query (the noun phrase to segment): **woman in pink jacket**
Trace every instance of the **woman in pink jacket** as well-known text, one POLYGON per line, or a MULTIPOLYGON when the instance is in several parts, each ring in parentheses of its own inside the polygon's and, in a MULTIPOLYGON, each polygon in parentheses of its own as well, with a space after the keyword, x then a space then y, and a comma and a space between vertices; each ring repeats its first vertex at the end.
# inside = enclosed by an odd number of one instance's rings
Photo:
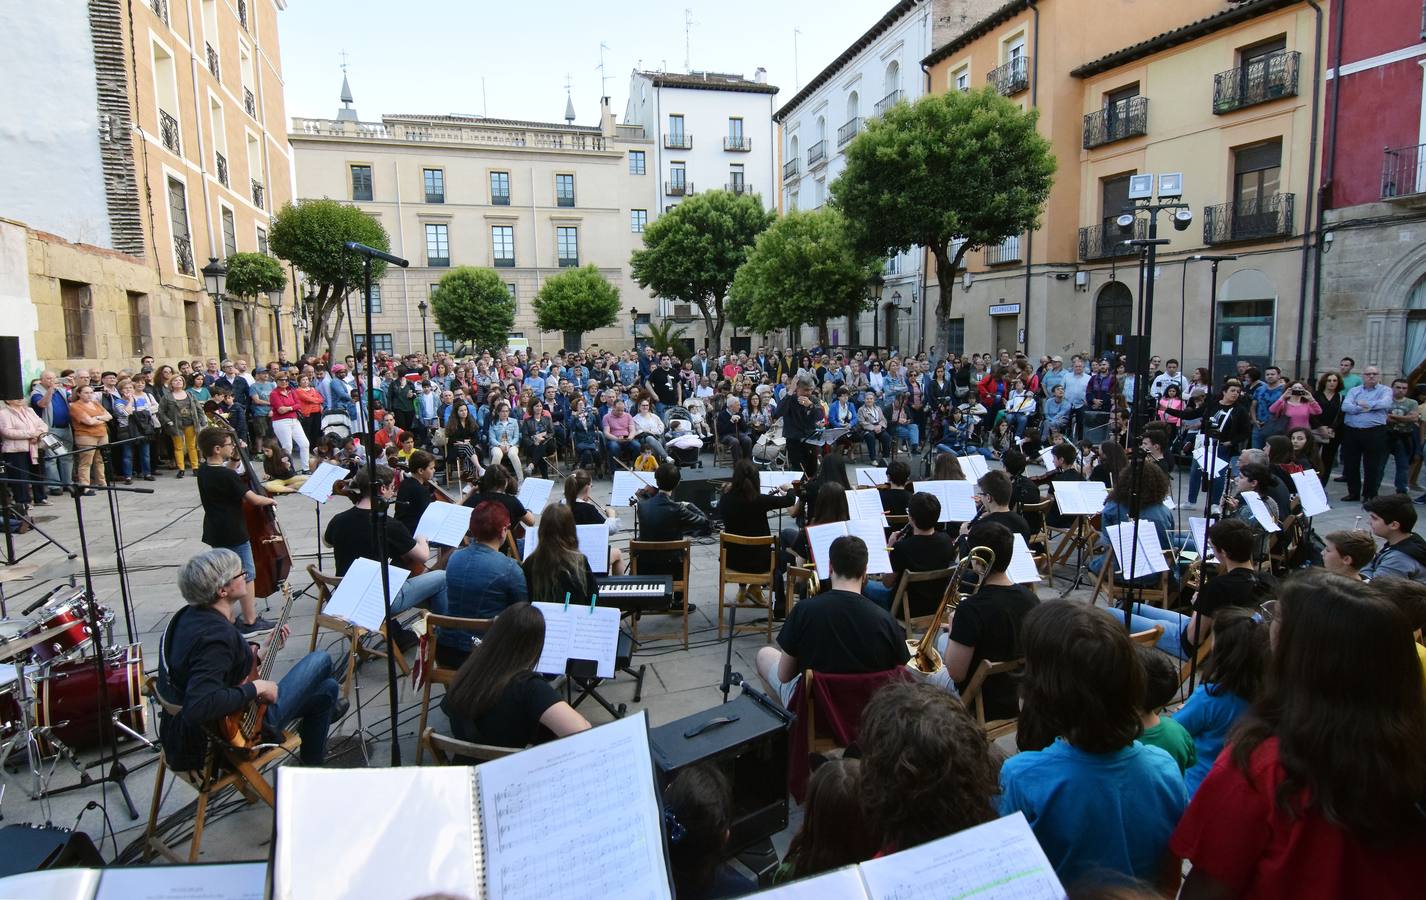
POLYGON ((1269 409, 1271 415, 1286 417, 1287 424, 1282 433, 1285 433, 1295 428, 1310 428, 1310 417, 1321 414, 1321 407, 1307 388, 1299 381, 1295 381, 1269 409))
POLYGON ((29 489, 22 487, 15 491, 16 499, 23 504, 27 493, 32 493, 34 505, 45 505, 49 503, 43 483, 43 469, 39 459, 39 439, 48 429, 46 425, 23 399, 8 399, 0 408, 0 450, 3 454, 5 467, 4 473, 7 477, 35 482, 29 489))

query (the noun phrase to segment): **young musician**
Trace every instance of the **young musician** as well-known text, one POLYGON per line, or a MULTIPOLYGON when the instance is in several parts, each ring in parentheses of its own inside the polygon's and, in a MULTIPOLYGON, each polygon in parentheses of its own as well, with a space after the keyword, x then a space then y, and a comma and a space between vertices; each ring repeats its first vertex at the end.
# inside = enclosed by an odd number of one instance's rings
MULTIPOLYGON (((1077 450, 1074 445, 1067 442, 1054 445, 1051 451, 1054 468, 1045 477, 1051 484, 1051 496, 1053 496, 1053 483, 1060 481, 1074 481, 1081 482, 1085 480, 1084 475, 1076 468, 1077 450)), ((1046 520, 1051 527, 1066 528, 1073 524, 1075 516, 1062 513, 1057 510, 1047 513, 1046 520)))
POLYGON ((321 650, 307 654, 278 682, 261 679, 246 681, 260 654, 235 624, 235 603, 249 593, 243 559, 227 548, 213 548, 191 557, 178 572, 178 586, 187 605, 171 619, 161 639, 158 674, 160 695, 182 709, 178 716, 160 712, 159 733, 167 765, 174 770, 195 770, 204 767, 210 732, 218 721, 256 701, 268 703, 262 728, 272 738, 300 718, 300 760, 305 766, 323 764, 330 724, 344 715, 348 705, 332 675, 331 657, 321 650))
POLYGON ((432 481, 436 468, 434 455, 422 450, 412 452, 408 461, 408 476, 402 479, 397 491, 395 501, 395 518, 414 533, 423 514, 432 501, 433 493, 432 481))
MULTIPOLYGON (((677 501, 672 497, 681 479, 681 471, 675 462, 665 460, 655 471, 656 493, 637 502, 637 538, 642 541, 676 541, 690 534, 706 535, 712 531, 712 522, 703 512, 691 503, 677 501)), ((677 552, 643 553, 639 562, 640 574, 682 574, 682 558, 677 552)), ((676 598, 678 610, 682 611, 682 599, 676 598)), ((687 607, 691 613, 696 607, 690 602, 687 607)))
POLYGON ((598 589, 590 561, 580 549, 574 516, 568 505, 551 504, 542 513, 539 525, 537 545, 522 565, 531 602, 555 603, 566 601, 588 606, 598 589))
POLYGON ((908 504, 913 492, 909 466, 901 460, 892 460, 887 467, 887 485, 878 489, 883 509, 887 515, 908 515, 908 504))
MULTIPOLYGON (((977 482, 976 500, 979 508, 976 524, 999 523, 1013 533, 1018 533, 1028 541, 1030 537, 1030 528, 1024 517, 1012 510, 1013 486, 1010 476, 1003 470, 991 470, 977 482)), ((961 525, 961 534, 968 534, 971 529, 971 522, 961 525)))
MULTIPOLYGON (((563 488, 566 502, 573 514, 576 525, 587 524, 604 524, 610 526, 612 532, 617 524, 617 517, 612 510, 592 500, 592 478, 587 470, 581 468, 573 471, 565 480, 563 488)), ((621 551, 617 548, 610 547, 610 574, 616 576, 622 575, 624 570, 621 551)))
MULTIPOLYGON (((472 513, 470 531, 471 542, 451 555, 446 570, 450 614, 459 617, 493 619, 508 607, 528 599, 527 581, 519 563, 503 552, 510 526, 510 520, 505 507, 495 501, 485 501, 476 506, 472 513)), ((449 648, 464 654, 472 645, 472 633, 464 631, 442 631, 438 639, 442 649, 449 648)))
POLYGON ((1403 493, 1381 495, 1367 500, 1363 507, 1369 515, 1369 524, 1373 534, 1384 539, 1385 543, 1379 553, 1362 570, 1361 574, 1369 579, 1382 575, 1397 575, 1419 583, 1426 583, 1426 542, 1414 532, 1417 516, 1409 495, 1403 493))
POLYGON ((1346 577, 1354 581, 1365 581, 1361 574, 1361 569, 1371 563, 1376 553, 1376 544, 1371 535, 1365 532, 1356 530, 1340 530, 1323 536, 1322 565, 1328 572, 1346 577))
MULTIPOLYGON (((885 609, 890 610, 899 583, 904 573, 947 568, 954 564, 957 552, 955 541, 946 533, 938 529, 941 507, 937 496, 925 493, 918 493, 912 496, 907 508, 911 533, 895 540, 889 551, 893 572, 882 575, 878 581, 868 581, 862 593, 885 609)), ((913 617, 933 614, 944 592, 945 583, 923 582, 909 586, 906 600, 913 617)))
POLYGON ((197 475, 200 502, 204 511, 202 540, 211 547, 228 549, 234 552, 242 562, 245 574, 244 593, 237 596, 242 610, 235 627, 245 636, 255 636, 272 630, 273 623, 257 615, 252 582, 256 575, 253 555, 243 509, 244 501, 257 506, 273 506, 276 502, 272 497, 262 496, 251 490, 244 478, 230 466, 237 453, 236 438, 224 428, 209 426, 200 431, 197 443, 205 462, 199 469, 197 475))

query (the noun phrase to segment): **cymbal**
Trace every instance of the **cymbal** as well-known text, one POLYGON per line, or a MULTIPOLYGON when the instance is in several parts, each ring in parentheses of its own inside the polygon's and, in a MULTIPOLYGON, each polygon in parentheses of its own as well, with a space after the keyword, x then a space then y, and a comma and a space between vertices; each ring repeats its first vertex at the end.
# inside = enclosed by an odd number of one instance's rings
POLYGON ((32 648, 74 627, 75 622, 66 622, 31 636, 11 641, 0 642, 0 663, 10 662, 32 648))

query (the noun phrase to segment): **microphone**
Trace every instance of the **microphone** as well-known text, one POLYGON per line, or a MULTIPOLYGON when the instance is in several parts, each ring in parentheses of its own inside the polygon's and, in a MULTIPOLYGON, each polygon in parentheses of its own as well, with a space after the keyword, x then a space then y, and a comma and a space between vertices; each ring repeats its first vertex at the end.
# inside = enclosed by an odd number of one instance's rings
POLYGON ((359 253, 369 257, 382 260, 406 269, 409 265, 409 261, 382 250, 365 245, 355 241, 348 241, 344 243, 345 249, 359 253))
POLYGON ((46 604, 52 598, 57 594, 69 587, 68 585, 61 585, 52 589, 26 608, 21 611, 21 615, 27 616, 46 604))

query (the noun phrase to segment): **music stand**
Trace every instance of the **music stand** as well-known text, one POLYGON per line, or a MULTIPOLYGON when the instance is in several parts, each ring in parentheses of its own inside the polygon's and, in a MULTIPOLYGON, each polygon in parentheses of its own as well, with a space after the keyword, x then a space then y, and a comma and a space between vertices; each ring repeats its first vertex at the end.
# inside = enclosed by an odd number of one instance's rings
POLYGON ((29 516, 20 512, 16 503, 14 485, 19 485, 29 489, 34 485, 49 483, 42 480, 30 480, 8 477, 9 469, 4 462, 0 460, 0 484, 5 485, 5 502, 0 505, 0 529, 3 529, 5 553, 4 562, 7 567, 15 565, 42 549, 48 544, 52 544, 64 552, 69 560, 75 559, 77 555, 66 547, 57 539, 44 530, 29 516), (28 530, 38 532, 46 540, 22 555, 17 556, 14 543, 14 532, 10 524, 12 519, 28 526, 28 530))

